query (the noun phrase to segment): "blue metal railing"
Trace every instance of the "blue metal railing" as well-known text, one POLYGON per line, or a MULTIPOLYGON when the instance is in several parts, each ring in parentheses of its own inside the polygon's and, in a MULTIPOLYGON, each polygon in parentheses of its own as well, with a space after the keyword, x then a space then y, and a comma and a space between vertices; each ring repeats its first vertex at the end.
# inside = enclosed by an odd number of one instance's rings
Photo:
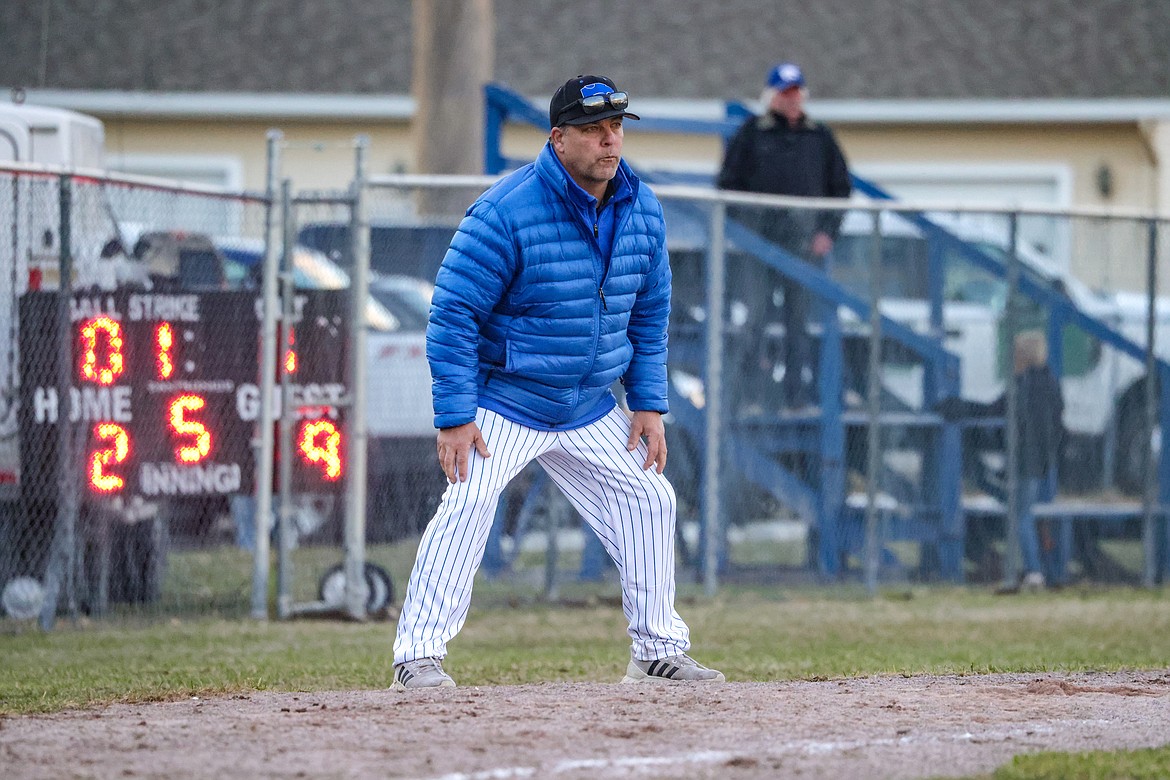
MULTIPOLYGON (((973 267, 998 279, 1007 279, 1006 262, 968 242, 918 212, 898 212, 925 235, 931 246, 928 274, 931 336, 921 334, 883 315, 881 322, 882 335, 909 348, 923 359, 928 376, 925 394, 928 406, 938 396, 958 395, 958 358, 942 346, 943 308, 942 262, 948 251, 973 267)), ((855 312, 863 322, 868 321, 870 304, 835 282, 826 273, 802 261, 743 226, 729 221, 726 228, 727 239, 822 299, 855 312)), ((1147 350, 1109 324, 1085 313, 1062 292, 1028 275, 1019 275, 1019 292, 1051 313, 1049 332, 1051 361, 1058 375, 1062 365, 1060 325, 1071 324, 1132 358, 1144 359, 1147 350)), ((519 121, 547 131, 547 114, 516 93, 498 84, 486 87, 485 171, 495 175, 528 162, 505 157, 502 152, 503 129, 507 121, 519 121)), ((743 102, 727 102, 724 120, 648 118, 626 126, 631 130, 720 136, 725 143, 752 112, 743 102)), ((957 479, 944 464, 938 510, 943 514, 941 534, 952 538, 962 533, 957 479)), ((713 184, 709 175, 637 171, 640 177, 652 183, 713 184)), ((1159 420, 1170 422, 1170 363, 1158 358, 1155 364, 1161 390, 1159 420)), ((785 486, 789 494, 808 511, 811 495, 799 490, 789 474, 766 468, 762 479, 785 486)), ((876 200, 894 201, 894 197, 870 181, 850 175, 856 191, 876 200)), ((1160 502, 1170 502, 1170 458, 1162 458, 1159 466, 1160 502)), ((961 579, 961 567, 952 550, 943 554, 944 577, 961 579)), ((954 426, 942 425, 943 448, 949 451, 959 446, 954 426)), ((822 569, 832 563, 821 560, 822 569)))
MULTIPOLYGON (((730 434, 735 444, 725 453, 743 477, 771 492, 816 525, 820 537, 817 566, 823 574, 838 575, 847 534, 842 526, 844 506, 844 421, 839 394, 842 372, 841 332, 835 316, 826 318, 821 350, 822 408, 815 425, 797 425, 798 430, 766 436, 737 432, 730 434), (816 453, 822 466, 820 484, 814 489, 771 457, 780 449, 793 448, 816 453)), ((845 289, 826 274, 740 224, 727 221, 727 240, 806 288, 830 306, 851 309, 863 323, 869 321, 870 303, 845 289)), ((502 155, 503 130, 508 121, 517 121, 546 131, 549 127, 547 115, 517 93, 498 85, 486 86, 485 171, 495 175, 526 163, 502 155)), ((880 319, 884 337, 900 343, 921 357, 928 370, 928 387, 946 394, 958 393, 959 360, 938 341, 884 316, 880 319)), ((735 131, 748 111, 729 106, 727 118, 721 121, 647 118, 627 126, 636 131, 716 134, 727 140, 735 131)), ((957 507, 958 451, 942 460, 955 462, 954 468, 940 470, 934 491, 943 502, 933 514, 943 514, 945 507, 957 507)), ((711 186, 711 177, 636 171, 648 183, 684 183, 711 186)), ((694 434, 701 430, 702 415, 682 404, 671 403, 680 426, 694 434)), ((676 203, 671 206, 705 237, 706 221, 697 205, 676 203)), ((960 551, 940 554, 947 578, 961 579, 960 551)), ((958 440, 944 434, 940 440, 953 450, 958 440)), ((943 527, 941 535, 955 537, 953 531, 943 527)))

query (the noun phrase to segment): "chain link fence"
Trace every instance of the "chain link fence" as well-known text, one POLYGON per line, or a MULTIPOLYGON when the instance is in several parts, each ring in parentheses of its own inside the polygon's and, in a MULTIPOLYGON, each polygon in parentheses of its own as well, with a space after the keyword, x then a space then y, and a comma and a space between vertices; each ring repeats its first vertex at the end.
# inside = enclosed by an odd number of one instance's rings
POLYGON ((981 582, 1013 590, 1023 582, 1061 585, 1081 580, 1154 584, 1166 574, 1165 474, 1160 462, 1166 342, 1166 222, 1145 218, 1042 212, 917 209, 885 201, 865 205, 732 195, 663 187, 676 283, 671 353, 674 482, 682 487, 684 509, 698 506, 699 528, 714 528, 713 545, 700 533, 699 554, 709 587, 718 581, 864 581, 867 586, 914 581, 981 582), (1022 343, 1055 375, 1060 397, 1039 395, 1016 381, 1022 343), (1056 402, 1064 411, 1045 434, 1037 433, 1038 422, 1056 402), (816 252, 816 233, 838 231, 830 252, 816 252), (1021 530, 1036 524, 1036 562, 1021 530))
POLYGON ((10 227, 11 242, 3 248, 3 396, 3 517, 0 523, 0 573, 7 615, 38 618, 48 627, 59 612, 68 616, 236 611, 243 606, 250 584, 248 554, 235 548, 229 497, 253 490, 252 426, 242 402, 256 382, 257 318, 250 270, 225 256, 219 244, 231 237, 262 241, 267 203, 256 196, 126 178, 48 174, 35 169, 0 170, 0 219, 10 227))
MULTIPOLYGON (((355 185, 342 193, 297 193, 289 181, 266 197, 127 178, 61 175, 17 167, 0 169, 0 221, 13 226, 3 257, 0 465, 0 583, 7 620, 67 616, 354 613, 393 615, 419 538, 446 486, 435 456, 425 331, 434 276, 466 207, 493 181, 484 177, 364 177, 360 165, 355 185)), ((722 583, 859 582, 868 586, 947 580, 1017 587, 1032 564, 1022 526, 1035 522, 1042 573, 1050 585, 1083 580, 1155 584, 1167 571, 1162 421, 1167 418, 1168 226, 1164 221, 1095 214, 912 208, 898 204, 795 200, 662 185, 674 282, 670 343, 669 474, 679 497, 679 581, 712 592, 722 583), (1064 415, 1038 481, 1032 423, 1044 410, 1012 379, 1020 343, 1039 344, 1043 363, 1058 378, 1064 415), (830 252, 814 247, 819 230, 835 236, 830 252)), ((618 593, 613 564, 535 463, 505 493, 481 564, 482 597, 568 599, 618 593)))

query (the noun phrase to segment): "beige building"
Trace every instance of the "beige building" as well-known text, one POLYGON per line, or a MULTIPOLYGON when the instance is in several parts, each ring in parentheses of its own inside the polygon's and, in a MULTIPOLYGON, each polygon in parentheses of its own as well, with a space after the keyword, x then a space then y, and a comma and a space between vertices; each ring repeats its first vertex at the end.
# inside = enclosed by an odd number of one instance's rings
MULTIPOLYGON (((1054 207, 1105 206, 1170 215, 1170 98, 1096 101, 880 101, 818 100, 809 100, 809 114, 835 128, 854 171, 907 197, 1054 207)), ((205 95, 112 93, 30 89, 28 102, 72 108, 101 118, 106 126, 107 164, 113 169, 257 190, 264 188, 267 130, 276 128, 284 133, 283 169, 301 186, 318 189, 345 185, 353 171, 353 140, 358 133, 370 136, 371 168, 376 172, 416 172, 411 125, 415 102, 408 95, 377 97, 210 94, 205 95)), ((625 153, 637 165, 700 172, 715 172, 722 152, 718 135, 642 132, 632 123, 625 153)), ((514 124, 505 137, 504 152, 513 157, 533 157, 545 138, 538 130, 514 124)), ((637 106, 645 117, 681 117, 682 101, 649 98, 637 106)), ((687 101, 692 118, 719 119, 723 103, 687 101)))
MULTIPOLYGON (((854 172, 907 199, 1064 209, 1085 207, 1170 215, 1170 5, 1163 1, 1044 0, 1033 2, 897 0, 864 4, 835 0, 805 8, 757 0, 732 0, 718 4, 661 0, 632 4, 595 0, 583 3, 397 0, 374 4, 285 2, 149 3, 117 0, 82 11, 7 3, 0 11, 0 85, 25 88, 29 102, 74 108, 104 120, 110 168, 256 190, 264 188, 267 130, 283 131, 282 170, 302 189, 342 187, 353 173, 353 137, 369 135, 371 172, 420 171, 419 93, 440 94, 444 77, 504 83, 542 108, 557 84, 580 71, 603 72, 631 92, 636 109, 648 118, 722 119, 727 101, 753 101, 771 64, 784 58, 802 63, 810 83, 809 113, 835 128, 854 172), (435 13, 444 23, 426 33, 436 52, 415 51, 422 13, 435 13), (488 42, 478 61, 451 65, 470 38, 488 42)), ((709 134, 652 133, 633 129, 625 153, 637 165, 701 173, 715 172, 721 156, 720 138, 709 134)), ((448 100, 426 117, 470 144, 482 144, 483 108, 463 79, 459 100, 448 100)), ((504 151, 513 157, 533 157, 544 139, 538 130, 513 125, 504 136, 504 151)))

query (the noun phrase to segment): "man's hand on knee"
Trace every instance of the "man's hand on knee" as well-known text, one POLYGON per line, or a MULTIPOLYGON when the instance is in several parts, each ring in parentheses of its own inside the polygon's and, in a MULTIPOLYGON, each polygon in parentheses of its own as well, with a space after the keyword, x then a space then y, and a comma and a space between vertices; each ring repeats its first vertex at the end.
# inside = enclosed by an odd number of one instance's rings
POLYGON ((468 477, 468 467, 471 449, 473 445, 481 457, 488 458, 490 454, 476 422, 472 422, 459 426, 439 430, 437 440, 438 460, 449 482, 466 481, 468 477))
POLYGON ((631 418, 631 427, 627 447, 628 451, 632 452, 636 450, 640 438, 645 438, 647 446, 647 456, 642 469, 648 469, 652 466, 656 467, 657 474, 663 472, 667 458, 667 448, 665 440, 664 424, 660 413, 652 411, 634 411, 631 418))

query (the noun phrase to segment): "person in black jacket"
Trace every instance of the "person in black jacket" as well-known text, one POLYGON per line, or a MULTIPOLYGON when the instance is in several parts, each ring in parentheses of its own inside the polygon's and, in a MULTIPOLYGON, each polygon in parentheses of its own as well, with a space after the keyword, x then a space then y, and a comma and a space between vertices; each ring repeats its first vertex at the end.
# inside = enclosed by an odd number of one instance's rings
MULTIPOLYGON (((1060 384, 1047 365, 1047 345, 1044 334, 1039 331, 1023 331, 1015 337, 1013 355, 1016 394, 1017 466, 1018 485, 1017 498, 1018 537, 1023 566, 1022 584, 1029 588, 1042 588, 1045 584, 1040 551, 1039 533, 1034 513, 1034 507, 1060 458, 1063 434, 1062 420, 1064 405, 1060 384)), ((945 418, 986 416, 1001 417, 1007 414, 1007 392, 988 404, 950 399, 942 401, 937 409, 945 418)))
MULTIPOLYGON (((846 159, 829 127, 810 120, 803 109, 807 93, 804 76, 798 64, 782 63, 771 68, 761 100, 767 111, 744 122, 727 146, 717 184, 722 189, 795 196, 849 198, 852 189, 846 159)), ((729 289, 747 305, 746 343, 758 343, 760 331, 771 321, 776 305, 781 305, 785 329, 784 372, 781 382, 785 404, 791 409, 814 404, 810 347, 807 331, 810 304, 808 291, 768 267, 762 280, 747 268, 730 268, 729 289), (777 291, 783 294, 783 301, 777 300, 777 291)), ((730 216, 793 255, 822 268, 836 238, 845 212, 807 209, 782 210, 741 207, 729 211, 730 216)), ((760 376, 763 365, 743 366, 742 380, 769 378, 760 376)))
MULTIPOLYGON (((1014 364, 1016 388, 1017 470, 1018 477, 1017 514, 1019 526, 1019 542, 1024 571, 1023 584, 1028 587, 1039 588, 1045 584, 1040 557, 1039 537, 1034 509, 1046 481, 1058 461, 1063 430, 1062 421, 1064 405, 1060 385, 1047 366, 1047 347, 1044 335, 1036 330, 1017 334, 1014 344, 1014 364)), ((990 405, 988 413, 994 415, 1007 414, 1006 393, 990 405)))

